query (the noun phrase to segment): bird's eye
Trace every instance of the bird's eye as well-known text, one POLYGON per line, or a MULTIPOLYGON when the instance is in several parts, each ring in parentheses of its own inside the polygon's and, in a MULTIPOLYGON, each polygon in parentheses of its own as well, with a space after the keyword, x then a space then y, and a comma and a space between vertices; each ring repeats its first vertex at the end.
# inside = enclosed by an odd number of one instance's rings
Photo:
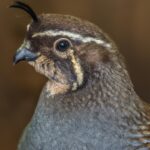
POLYGON ((64 52, 70 48, 71 46, 71 42, 67 39, 60 39, 56 41, 55 44, 55 48, 57 51, 64 52))

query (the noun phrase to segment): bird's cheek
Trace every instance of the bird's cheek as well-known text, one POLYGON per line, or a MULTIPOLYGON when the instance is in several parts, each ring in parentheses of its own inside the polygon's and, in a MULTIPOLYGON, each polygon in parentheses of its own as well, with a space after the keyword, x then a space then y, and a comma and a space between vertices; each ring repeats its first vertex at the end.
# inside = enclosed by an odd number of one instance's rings
POLYGON ((49 79, 49 80, 53 80, 60 83, 65 84, 67 83, 67 79, 66 76, 60 68, 54 63, 53 59, 49 59, 47 56, 43 55, 41 55, 41 56, 37 58, 34 62, 29 62, 29 64, 33 66, 35 68, 36 72, 37 72, 43 75, 49 79))

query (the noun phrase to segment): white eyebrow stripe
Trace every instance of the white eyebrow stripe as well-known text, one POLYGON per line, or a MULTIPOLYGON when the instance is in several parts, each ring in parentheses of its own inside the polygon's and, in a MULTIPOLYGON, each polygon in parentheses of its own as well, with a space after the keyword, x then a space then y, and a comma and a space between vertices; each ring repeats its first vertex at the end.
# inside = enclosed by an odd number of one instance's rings
POLYGON ((66 36, 70 38, 75 40, 78 39, 76 40, 81 40, 83 43, 94 42, 100 45, 103 45, 104 47, 111 48, 111 44, 108 43, 100 39, 91 37, 83 37, 83 36, 79 34, 66 31, 59 31, 53 30, 49 30, 47 31, 41 32, 33 34, 32 36, 33 38, 36 37, 41 36, 39 37, 48 36, 55 36, 53 37, 57 36, 61 36, 59 35, 64 36, 66 36))
POLYGON ((27 26, 27 30, 28 32, 30 28, 30 24, 28 24, 27 26))

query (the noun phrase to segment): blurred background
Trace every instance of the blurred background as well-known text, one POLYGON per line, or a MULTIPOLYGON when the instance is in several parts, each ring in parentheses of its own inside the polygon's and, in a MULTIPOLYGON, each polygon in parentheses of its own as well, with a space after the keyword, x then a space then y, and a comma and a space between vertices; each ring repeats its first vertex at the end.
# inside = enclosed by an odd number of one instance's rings
MULTIPOLYGON (((116 43, 122 53, 125 57, 128 69, 136 90, 139 95, 145 100, 150 101, 150 0, 86 0, 76 0, 72 1, 68 0, 22 0, 22 1, 31 5, 37 13, 57 13, 74 15, 91 21, 100 26, 103 30, 109 34, 116 43)), ((46 80, 44 77, 38 74, 27 64, 23 62, 15 66, 12 65, 12 57, 16 50, 21 44, 24 38, 26 27, 30 20, 29 16, 21 10, 13 9, 8 9, 8 6, 14 1, 10 0, 1 0, 0 11, 0 150, 15 150, 19 138, 23 130, 33 113, 41 90, 46 80)))

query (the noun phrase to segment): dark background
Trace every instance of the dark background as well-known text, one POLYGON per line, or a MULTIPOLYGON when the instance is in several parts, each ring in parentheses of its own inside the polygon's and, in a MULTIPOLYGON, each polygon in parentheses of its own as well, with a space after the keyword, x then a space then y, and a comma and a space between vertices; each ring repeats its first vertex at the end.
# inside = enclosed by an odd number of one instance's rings
MULTIPOLYGON (((128 68, 137 93, 145 100, 150 100, 150 0, 73 0, 75 1, 67 0, 23 0, 34 8, 37 13, 56 13, 69 14, 84 18, 89 20, 100 26, 103 30, 109 34, 116 43, 124 56, 125 56, 128 68)), ((23 129, 31 117, 35 108, 39 94, 45 81, 44 77, 38 74, 26 63, 21 63, 14 67, 12 64, 12 57, 16 50, 21 44, 23 40, 27 24, 30 20, 29 16, 24 11, 8 9, 8 6, 14 1, 8 0, 1 0, 0 9, 0 150, 15 150, 19 138, 23 129)))

